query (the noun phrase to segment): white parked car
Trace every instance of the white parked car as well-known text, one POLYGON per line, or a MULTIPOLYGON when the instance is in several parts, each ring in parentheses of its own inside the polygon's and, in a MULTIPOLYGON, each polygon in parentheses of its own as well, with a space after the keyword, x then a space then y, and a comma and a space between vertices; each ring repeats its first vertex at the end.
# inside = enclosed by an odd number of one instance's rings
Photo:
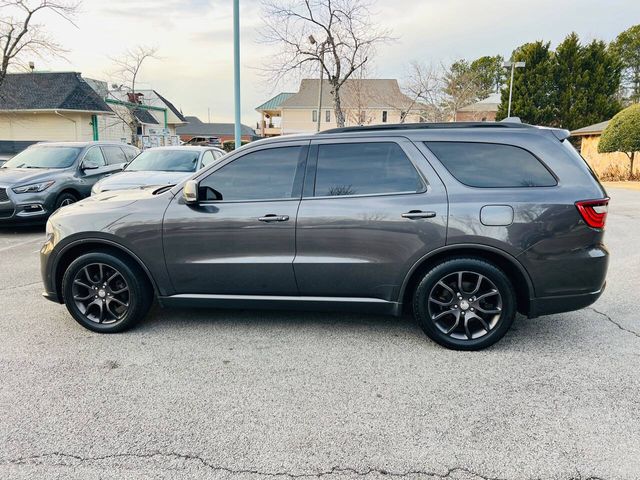
POLYGON ((92 195, 107 191, 137 188, 153 185, 174 185, 191 176, 194 172, 219 160, 226 152, 221 149, 213 147, 189 146, 166 146, 146 149, 136 157, 119 173, 106 177, 95 184, 91 191, 92 195))

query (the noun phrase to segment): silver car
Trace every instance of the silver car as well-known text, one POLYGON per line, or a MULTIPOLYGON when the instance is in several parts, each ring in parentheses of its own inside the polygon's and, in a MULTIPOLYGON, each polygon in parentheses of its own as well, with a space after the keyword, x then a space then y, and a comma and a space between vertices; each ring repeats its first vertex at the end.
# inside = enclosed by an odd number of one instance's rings
POLYGON ((128 189, 154 185, 174 185, 189 177, 195 172, 215 162, 227 153, 221 149, 211 147, 189 146, 168 146, 151 148, 144 151, 134 159, 119 173, 111 175, 96 183, 91 191, 92 195, 107 191, 128 189))

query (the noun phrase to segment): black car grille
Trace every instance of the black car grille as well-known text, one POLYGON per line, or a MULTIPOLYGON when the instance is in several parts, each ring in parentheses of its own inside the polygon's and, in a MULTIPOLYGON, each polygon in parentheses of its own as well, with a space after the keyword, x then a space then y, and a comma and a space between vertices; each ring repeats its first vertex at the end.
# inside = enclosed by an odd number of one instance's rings
POLYGON ((8 218, 13 216, 14 212, 14 205, 10 202, 5 188, 0 188, 0 218, 8 218))

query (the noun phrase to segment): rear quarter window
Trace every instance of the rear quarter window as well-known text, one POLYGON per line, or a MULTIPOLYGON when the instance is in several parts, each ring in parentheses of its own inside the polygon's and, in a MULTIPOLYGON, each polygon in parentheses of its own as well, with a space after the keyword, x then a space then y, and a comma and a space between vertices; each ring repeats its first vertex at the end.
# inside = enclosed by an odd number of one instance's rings
POLYGON ((511 145, 474 142, 425 142, 425 144, 456 179, 465 185, 484 188, 527 187, 546 187, 558 185, 556 179, 547 168, 533 154, 522 148, 511 145))

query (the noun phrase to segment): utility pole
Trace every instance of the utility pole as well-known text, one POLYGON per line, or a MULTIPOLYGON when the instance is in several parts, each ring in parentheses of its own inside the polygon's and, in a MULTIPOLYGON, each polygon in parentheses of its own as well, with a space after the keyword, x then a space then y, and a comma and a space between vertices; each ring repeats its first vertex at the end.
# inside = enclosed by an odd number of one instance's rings
MULTIPOLYGON (((316 131, 319 132, 321 128, 321 112, 323 89, 323 76, 324 70, 323 66, 324 56, 326 44, 326 39, 320 46, 320 72, 318 92, 318 97, 317 120, 316 131)), ((309 35, 308 40, 314 46, 317 42, 313 35, 309 35)))
POLYGON ((235 135, 235 148, 239 148, 241 145, 241 116, 240 85, 240 42, 239 37, 240 33, 239 24, 239 0, 233 0, 233 23, 234 45, 234 97, 235 119, 235 126, 234 131, 235 135))
POLYGON ((509 87, 509 94, 508 109, 507 118, 511 117, 511 111, 512 99, 514 76, 515 68, 524 68, 526 64, 525 62, 519 62, 507 61, 502 64, 503 68, 511 68, 511 71, 509 87))

